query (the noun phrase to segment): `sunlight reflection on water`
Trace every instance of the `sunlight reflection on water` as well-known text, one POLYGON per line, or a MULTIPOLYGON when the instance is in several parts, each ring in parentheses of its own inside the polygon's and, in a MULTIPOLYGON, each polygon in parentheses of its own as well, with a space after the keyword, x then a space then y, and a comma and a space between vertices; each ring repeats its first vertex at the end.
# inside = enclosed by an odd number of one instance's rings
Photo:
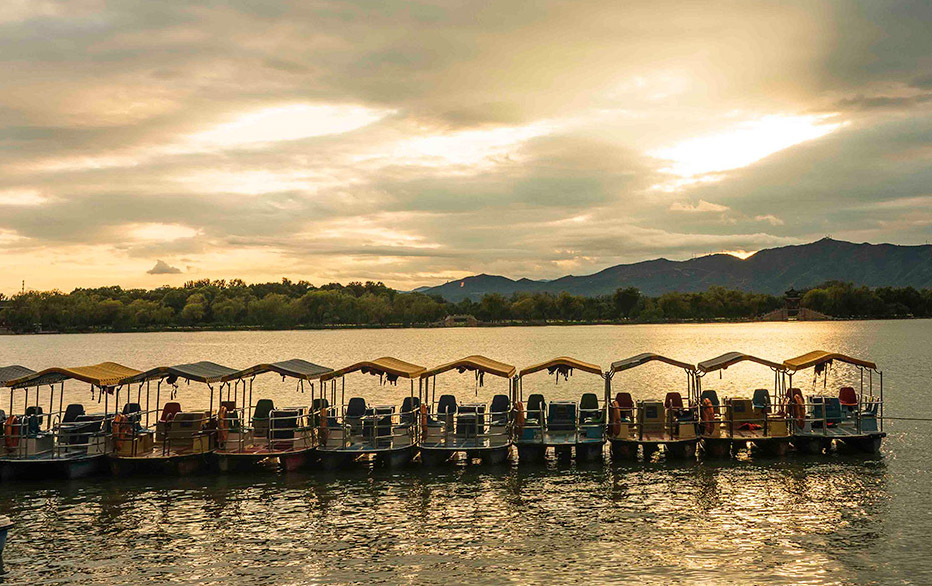
MULTIPOLYGON (((841 454, 773 459, 743 454, 736 461, 692 463, 640 462, 487 467, 459 464, 430 469, 408 468, 179 478, 93 479, 52 484, 3 484, 0 512, 17 520, 5 554, 7 584, 204 583, 208 584, 389 583, 411 584, 584 582, 832 584, 929 583, 932 484, 925 457, 930 447, 928 424, 889 421, 883 455, 868 458, 841 454)), ((240 367, 256 362, 298 357, 337 367, 356 360, 388 354, 429 365, 478 352, 522 366, 564 353, 605 366, 613 360, 652 349, 694 363, 734 349, 780 360, 819 347, 872 357, 885 371, 888 414, 932 416, 923 400, 929 375, 932 332, 928 321, 827 323, 304 332, 256 332, 5 337, 0 348, 0 361, 40 368, 56 363, 74 365, 113 360, 139 368, 205 359, 240 367)), ((626 372, 624 387, 643 396, 645 386, 656 396, 682 388, 681 374, 673 368, 626 372)), ((575 397, 600 382, 580 374, 556 385, 544 375, 534 383, 550 398, 575 397)), ((731 369, 714 385, 725 390, 754 388, 770 380, 767 370, 731 369)), ((258 380, 257 392, 287 402, 300 400, 291 386, 269 377, 258 380)), ((351 384, 395 402, 408 392, 403 386, 378 388, 369 377, 357 377, 351 384)), ((465 393, 475 392, 473 380, 454 374, 438 383, 465 393)), ((185 405, 206 404, 206 395, 193 385, 178 394, 185 405)), ((69 386, 69 396, 88 402, 87 387, 69 386)))

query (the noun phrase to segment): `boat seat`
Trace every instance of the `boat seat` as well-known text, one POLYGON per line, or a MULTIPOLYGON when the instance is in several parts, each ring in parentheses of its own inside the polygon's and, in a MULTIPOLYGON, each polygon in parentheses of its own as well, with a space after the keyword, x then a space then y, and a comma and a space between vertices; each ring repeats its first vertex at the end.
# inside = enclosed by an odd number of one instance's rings
POLYGON ((367 411, 367 405, 365 399, 360 397, 353 397, 348 400, 345 412, 345 423, 349 426, 351 434, 359 435, 363 432, 362 417, 366 415, 367 411))
POLYGON ((752 403, 754 408, 762 410, 765 413, 769 413, 771 409, 771 401, 769 391, 766 389, 755 389, 753 393, 752 403))
POLYGON ((503 394, 494 395, 489 408, 490 417, 490 423, 493 425, 507 425, 509 417, 509 413, 511 406, 510 400, 508 396, 503 394))
POLYGON ((400 418, 399 418, 401 425, 411 425, 416 419, 418 410, 420 406, 420 397, 407 396, 403 400, 400 412, 400 418))
POLYGON ((716 391, 711 389, 702 391, 700 398, 700 405, 704 399, 708 398, 717 411, 720 406, 720 401, 716 391))
POLYGON ((41 423, 43 414, 43 410, 41 406, 31 406, 26 409, 25 415, 27 423, 27 434, 32 437, 37 436, 41 431, 41 423))
POLYGON ((62 423, 74 423, 78 417, 85 414, 85 407, 81 404, 69 404, 66 408, 65 412, 62 418, 62 423))
POLYGON ((795 387, 788 389, 788 393, 791 398, 793 398, 798 395, 801 399, 802 397, 805 403, 805 400, 802 391, 798 388, 795 387))
POLYGON ((446 394, 439 397, 437 412, 442 415, 454 414, 457 410, 457 403, 455 397, 452 395, 446 394))
POLYGON ((88 415, 82 414, 77 417, 66 435, 66 443, 73 445, 80 445, 89 443, 89 436, 101 432, 103 424, 104 417, 100 415, 88 415))
POLYGON ((528 398, 526 413, 526 425, 542 426, 546 407, 546 403, 542 394, 531 394, 528 398))
POLYGON ((141 406, 137 403, 126 403, 122 409, 122 413, 132 424, 135 430, 138 431, 141 429, 141 419, 142 411, 141 406))
POLYGON ((576 414, 577 406, 574 402, 568 401, 554 401, 549 404, 547 419, 547 428, 551 431, 572 431, 576 429, 576 414))
POLYGON ((684 403, 681 394, 677 392, 668 392, 665 397, 664 404, 665 409, 670 410, 680 410, 684 408, 684 403))
POLYGON ((832 427, 840 423, 843 419, 841 404, 838 397, 825 397, 825 405, 826 419, 829 427, 832 427))
POLYGON ((164 405, 162 413, 160 417, 160 421, 165 422, 169 422, 181 411, 181 407, 180 403, 174 402, 169 402, 164 405))
POLYGON ((269 429, 269 418, 271 413, 274 409, 274 402, 270 399, 259 399, 256 403, 253 413, 252 422, 252 426, 254 430, 255 437, 267 437, 269 429))
POLYGON ((596 393, 584 393, 581 397, 579 403, 579 418, 581 423, 587 423, 591 424, 598 423, 602 418, 602 411, 599 406, 599 401, 596 393))
POLYGON ((295 436, 295 432, 298 426, 298 419, 300 415, 300 411, 296 409, 277 409, 270 412, 269 420, 270 426, 270 434, 273 439, 293 439, 295 436))
POLYGON ((630 393, 626 392, 617 392, 615 400, 621 411, 620 415, 623 420, 632 421, 635 407, 636 406, 630 393))
POLYGON ((842 387, 839 391, 839 398, 840 404, 844 407, 857 407, 858 403, 858 397, 856 392, 853 387, 842 387))

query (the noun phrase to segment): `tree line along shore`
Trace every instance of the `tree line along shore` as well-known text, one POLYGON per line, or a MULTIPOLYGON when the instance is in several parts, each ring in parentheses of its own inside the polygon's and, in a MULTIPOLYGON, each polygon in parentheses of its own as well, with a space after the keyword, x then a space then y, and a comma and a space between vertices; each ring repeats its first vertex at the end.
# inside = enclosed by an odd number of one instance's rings
MULTIPOLYGON (((491 293, 476 301, 468 299, 453 304, 439 297, 415 292, 399 292, 379 282, 331 284, 316 287, 304 281, 246 284, 240 279, 191 281, 180 287, 162 287, 154 289, 124 289, 120 287, 80 288, 66 294, 59 291, 25 292, 8 298, 0 295, 0 327, 15 333, 37 332, 152 331, 181 329, 280 329, 334 327, 404 327, 436 325, 450 316, 473 316, 482 326, 527 323, 652 323, 725 320, 753 320, 784 306, 784 297, 716 287, 700 292, 645 296, 636 288, 620 288, 610 295, 591 297, 561 293, 519 293, 509 296, 491 293)), ((932 289, 885 287, 871 288, 835 281, 801 290, 800 306, 837 318, 884 318, 932 317, 932 289)))

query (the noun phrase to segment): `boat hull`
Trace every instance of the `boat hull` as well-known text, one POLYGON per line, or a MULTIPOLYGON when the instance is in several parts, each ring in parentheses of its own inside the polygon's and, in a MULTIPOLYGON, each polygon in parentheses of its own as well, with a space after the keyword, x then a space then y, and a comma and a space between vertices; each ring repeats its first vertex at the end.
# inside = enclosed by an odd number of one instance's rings
POLYGON ((111 473, 115 476, 120 477, 135 475, 185 476, 202 472, 211 469, 211 452, 204 453, 150 457, 133 457, 109 456, 108 461, 111 473))
POLYGON ((103 472, 106 468, 105 456, 101 454, 79 458, 29 459, 12 459, 0 461, 0 476, 4 481, 27 480, 63 479, 75 479, 87 477, 103 472))

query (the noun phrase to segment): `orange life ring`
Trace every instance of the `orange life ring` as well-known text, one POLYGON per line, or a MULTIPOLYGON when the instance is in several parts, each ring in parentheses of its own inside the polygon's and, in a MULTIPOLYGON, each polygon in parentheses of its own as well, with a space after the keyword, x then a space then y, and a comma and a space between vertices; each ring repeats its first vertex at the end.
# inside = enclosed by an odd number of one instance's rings
POLYGON ((228 430, 227 409, 225 405, 221 405, 218 410, 217 419, 217 435, 218 441, 222 443, 225 442, 228 436, 228 430))
POLYGON ((710 435, 714 432, 715 418, 715 411, 714 406, 709 398, 707 397, 702 400, 701 419, 704 423, 704 428, 706 435, 710 435))
POLYGON ((612 401, 609 412, 610 428, 610 432, 611 436, 616 437, 620 435, 621 431, 621 408, 617 401, 612 401))
POLYGON ((790 406, 790 411, 795 417, 797 427, 801 429, 805 427, 805 421, 806 417, 804 400, 801 394, 793 394, 792 403, 790 406))
POLYGON ((125 440, 130 438, 132 430, 131 429, 131 424, 125 415, 117 413, 112 420, 112 432, 115 439, 120 440, 125 440))
POLYGON ((525 424, 525 420, 524 407, 522 401, 515 402, 514 413, 514 418, 515 428, 519 434, 523 429, 525 424))
POLYGON ((321 407, 319 414, 319 418, 320 422, 319 427, 319 437, 322 444, 326 444, 329 438, 328 419, 328 407, 321 407))
POLYGON ((428 414, 428 409, 426 404, 421 404, 419 408, 419 418, 421 429, 421 433, 423 437, 426 437, 428 432, 428 423, 429 419, 428 414))
POLYGON ((18 417, 13 414, 6 419, 4 426, 4 434, 5 446, 13 448, 19 445, 21 430, 20 421, 18 417))

